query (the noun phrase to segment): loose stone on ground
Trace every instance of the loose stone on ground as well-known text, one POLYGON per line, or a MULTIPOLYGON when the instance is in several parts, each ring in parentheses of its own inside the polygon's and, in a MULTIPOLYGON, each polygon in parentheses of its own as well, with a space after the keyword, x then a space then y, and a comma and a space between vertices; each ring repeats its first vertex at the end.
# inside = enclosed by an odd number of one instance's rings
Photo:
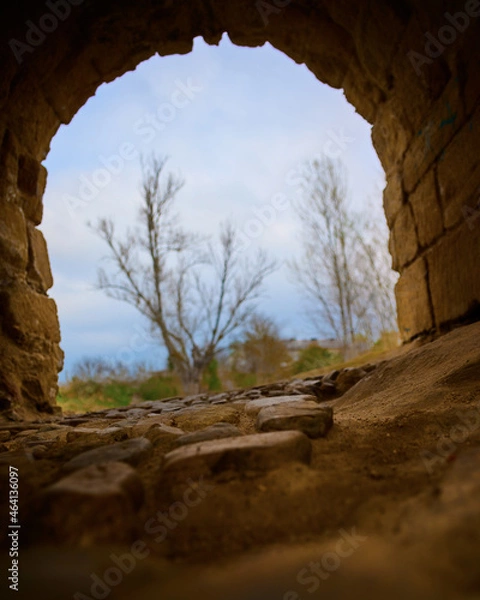
POLYGON ((309 465, 311 457, 311 442, 303 433, 296 431, 288 431, 263 434, 255 434, 237 438, 211 441, 185 446, 171 452, 165 456, 164 469, 164 474, 167 479, 187 479, 188 477, 204 475, 211 476, 225 471, 232 470, 240 474, 245 471, 265 471, 279 467, 289 462, 296 461, 309 465))
POLYGON ((316 397, 311 395, 302 395, 294 396, 290 395, 284 396, 261 398, 248 402, 245 406, 245 411, 248 415, 253 416, 257 415, 263 408, 280 405, 285 403, 300 402, 309 402, 316 403, 316 397))
POLYGON ((328 406, 319 406, 313 402, 292 402, 263 408, 259 413, 257 417, 256 426, 258 431, 266 432, 296 430, 300 431, 314 439, 326 436, 333 424, 333 409, 328 406))
POLYGON ((241 431, 235 426, 229 423, 219 422, 200 431, 189 433, 177 438, 176 443, 177 445, 181 446, 219 439, 237 437, 242 435, 241 431))
POLYGON ((39 498, 38 533, 48 539, 83 546, 89 546, 104 542, 124 542, 131 539, 135 521, 135 513, 143 501, 144 495, 143 485, 135 469, 123 462, 110 462, 105 464, 92 465, 71 474, 45 489, 39 498))
POLYGON ((122 442, 100 447, 84 452, 73 458, 64 465, 63 470, 66 472, 74 471, 88 466, 93 465, 111 462, 125 462, 134 465, 138 464, 142 459, 146 458, 152 449, 152 445, 150 441, 141 437, 122 442))

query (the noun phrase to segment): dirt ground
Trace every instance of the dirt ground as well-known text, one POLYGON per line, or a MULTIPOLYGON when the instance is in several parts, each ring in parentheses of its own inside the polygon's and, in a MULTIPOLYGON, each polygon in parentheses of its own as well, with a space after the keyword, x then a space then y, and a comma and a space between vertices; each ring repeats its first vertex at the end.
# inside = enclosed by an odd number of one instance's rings
MULTIPOLYGON (((185 484, 171 486, 161 479, 162 456, 171 449, 168 442, 158 445, 149 460, 137 468, 148 492, 133 539, 144 541, 149 557, 137 559, 136 568, 109 591, 113 598, 171 599, 198 598, 257 600, 299 600, 305 598, 409 598, 480 598, 480 322, 457 329, 432 342, 404 347, 339 399, 328 402, 334 409, 334 426, 326 438, 314 440, 311 465, 292 462, 267 473, 224 471, 212 480, 204 501, 194 508, 159 542, 143 526, 159 511, 165 511, 184 496, 185 484)), ((111 564, 111 552, 126 553, 129 547, 76 549, 34 542, 24 551, 24 570, 29 574, 24 589, 25 597, 42 597, 39 588, 50 598, 75 598, 74 589, 91 598, 92 573, 102 574, 111 564)), ((243 433, 254 433, 254 420, 239 406, 222 405, 185 416, 164 418, 166 423, 191 432, 221 420, 236 424, 243 433)))

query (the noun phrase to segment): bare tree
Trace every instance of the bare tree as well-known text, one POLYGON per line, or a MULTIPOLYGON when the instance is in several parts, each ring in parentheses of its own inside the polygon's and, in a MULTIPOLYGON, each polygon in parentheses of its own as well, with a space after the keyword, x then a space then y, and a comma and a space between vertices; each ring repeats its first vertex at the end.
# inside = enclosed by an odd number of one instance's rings
POLYGON ((229 364, 233 373, 253 375, 257 384, 273 380, 282 375, 282 370, 291 360, 286 343, 282 340, 278 326, 271 318, 262 314, 256 313, 251 315, 244 327, 241 338, 231 344, 231 353, 229 357, 229 364))
POLYGON ((393 292, 394 282, 393 273, 387 265, 388 258, 387 243, 382 238, 379 227, 373 221, 368 223, 352 212, 347 203, 346 176, 341 164, 328 160, 310 162, 302 183, 303 196, 296 206, 302 229, 303 256, 301 260, 295 260, 290 263, 295 279, 310 301, 313 316, 317 323, 326 324, 347 349, 353 343, 357 335, 361 334, 371 339, 381 332, 395 328, 395 307, 393 292))
POLYGON ((166 347, 170 363, 179 376, 187 393, 198 390, 203 373, 228 337, 238 329, 255 309, 255 302, 261 294, 264 280, 277 267, 262 250, 252 259, 242 254, 234 227, 229 222, 221 226, 218 244, 208 243, 199 236, 186 234, 179 225, 177 216, 173 211, 174 199, 185 182, 170 173, 164 178, 166 159, 152 157, 148 162, 142 161, 142 197, 137 230, 128 231, 123 241, 116 236, 113 220, 101 219, 94 229, 109 247, 109 257, 115 268, 111 273, 99 269, 98 286, 109 296, 130 304, 149 320, 152 332, 166 347))

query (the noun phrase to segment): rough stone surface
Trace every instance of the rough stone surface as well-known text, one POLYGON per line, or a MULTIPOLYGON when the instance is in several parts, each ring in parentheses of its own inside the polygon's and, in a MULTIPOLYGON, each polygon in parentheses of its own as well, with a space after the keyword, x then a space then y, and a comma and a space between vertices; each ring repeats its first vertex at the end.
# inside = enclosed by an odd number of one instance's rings
POLYGON ((67 433, 67 443, 78 442, 96 444, 111 444, 115 442, 122 442, 128 438, 128 430, 118 426, 98 428, 92 427, 77 427, 67 433))
POLYGON ((410 195, 409 200, 412 207, 420 246, 427 247, 431 245, 443 232, 443 224, 442 213, 437 196, 435 178, 435 174, 432 169, 425 177, 415 191, 410 195))
POLYGON ((480 126, 480 111, 478 107, 473 116, 469 119, 447 147, 442 161, 438 164, 438 185, 445 218, 445 227, 449 229, 465 220, 468 214, 467 208, 474 209, 480 200, 480 159, 478 153, 478 133, 480 126))
POLYGON ((157 438, 162 435, 177 438, 185 433, 181 429, 167 425, 165 422, 165 418, 160 415, 153 414, 152 416, 148 416, 139 420, 132 426, 131 435, 133 437, 139 437, 144 436, 148 439, 152 438, 157 438))
POLYGON ((135 512, 143 501, 144 491, 142 483, 135 470, 128 465, 120 462, 108 462, 110 463, 89 466, 71 474, 45 489, 39 500, 39 528, 41 532, 57 542, 86 546, 104 542, 122 542, 131 538, 135 512))
POLYGON ((411 206, 405 203, 401 208, 397 216, 391 233, 390 248, 392 254, 393 264, 393 268, 398 271, 404 268, 407 264, 412 262, 418 253, 418 243, 414 220, 411 206))
POLYGON ((341 370, 335 381, 337 391, 341 394, 345 393, 367 375, 367 373, 364 369, 360 368, 348 368, 341 370))
POLYGON ((308 465, 311 454, 311 443, 305 435, 297 431, 288 431, 275 433, 255 434, 237 438, 231 438, 206 442, 185 446, 171 452, 165 456, 164 475, 167 479, 186 479, 190 476, 215 475, 232 470, 237 472, 248 471, 263 471, 273 469, 289 461, 298 461, 308 465))
POLYGON ((333 408, 325 406, 321 407, 311 402, 287 403, 275 406, 263 408, 258 414, 256 424, 258 430, 264 432, 296 430, 300 431, 309 437, 314 439, 326 436, 333 424, 333 408))
POLYGON ((315 402, 317 397, 309 395, 287 396, 281 395, 276 397, 262 398, 248 402, 245 406, 245 412, 250 415, 256 415, 264 408, 280 405, 285 403, 300 402, 315 402))
POLYGON ((479 271, 480 243, 480 219, 478 224, 472 227, 470 223, 463 223, 461 227, 452 231, 436 245, 428 256, 428 266, 431 294, 436 325, 439 329, 447 325, 453 316, 449 307, 455 307, 455 313, 469 314, 474 318, 480 314, 480 279, 477 275, 479 271), (462 256, 462 262, 458 264, 457 257, 462 256), (447 273, 449 278, 444 278, 447 273))
POLYGON ((48 256, 46 242, 41 231, 37 229, 29 222, 28 229, 29 251, 29 263, 27 269, 27 273, 28 279, 34 289, 40 293, 44 293, 53 286, 53 279, 48 256))
MULTIPOLYGON (((242 435, 239 429, 229 423, 225 423, 219 422, 205 429, 195 432, 183 435, 177 438, 176 443, 177 445, 181 446, 203 442, 213 440, 235 437, 242 435)), ((214 404, 219 401, 213 401, 212 404, 214 404)))
POLYGON ((401 173, 397 172, 392 174, 389 178, 383 194, 383 204, 387 223, 390 229, 392 228, 396 218, 403 205, 405 200, 402 185, 402 180, 401 173))
POLYGON ((421 333, 427 332, 432 330, 434 323, 430 303, 429 290, 427 278, 427 266, 424 258, 420 258, 407 268, 404 272, 402 277, 398 280, 395 291, 397 300, 398 312, 398 319, 399 331, 402 338, 406 340, 412 337, 412 332, 421 333), (424 302, 414 302, 420 295, 424 302))
POLYGON ((112 462, 124 462, 132 465, 136 465, 143 459, 147 457, 152 448, 150 441, 144 438, 135 438, 123 442, 99 447, 83 453, 73 458, 64 465, 64 471, 68 472, 78 470, 88 466, 112 462))

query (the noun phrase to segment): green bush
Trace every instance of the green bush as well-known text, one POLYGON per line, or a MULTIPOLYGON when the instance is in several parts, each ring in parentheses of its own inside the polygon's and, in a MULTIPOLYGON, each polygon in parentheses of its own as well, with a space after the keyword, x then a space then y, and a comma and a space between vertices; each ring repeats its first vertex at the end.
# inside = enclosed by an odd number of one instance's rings
POLYGON ((75 395, 81 397, 90 397, 99 394, 103 388, 103 384, 97 381, 91 379, 83 380, 78 377, 73 377, 69 384, 69 389, 72 395, 75 395))
POLYGON ((334 363, 337 357, 326 349, 313 344, 301 351, 298 359, 293 366, 293 373, 296 374, 309 371, 327 366, 334 363))
POLYGON ((203 378, 203 382, 209 391, 222 391, 222 384, 218 372, 218 361, 215 359, 210 362, 210 363, 206 369, 203 378))
POLYGON ((233 379, 236 387, 241 388, 245 388, 254 387, 257 383, 257 375, 254 373, 249 373, 235 372, 231 375, 233 375, 233 379))
POLYGON ((178 395, 178 389, 172 376, 153 375, 143 382, 138 387, 137 392, 143 400, 156 400, 171 397, 178 395))
POLYGON ((126 406, 130 404, 133 395, 135 390, 127 383, 113 381, 115 382, 106 383, 103 389, 103 396, 107 399, 112 399, 115 403, 116 406, 126 406))

